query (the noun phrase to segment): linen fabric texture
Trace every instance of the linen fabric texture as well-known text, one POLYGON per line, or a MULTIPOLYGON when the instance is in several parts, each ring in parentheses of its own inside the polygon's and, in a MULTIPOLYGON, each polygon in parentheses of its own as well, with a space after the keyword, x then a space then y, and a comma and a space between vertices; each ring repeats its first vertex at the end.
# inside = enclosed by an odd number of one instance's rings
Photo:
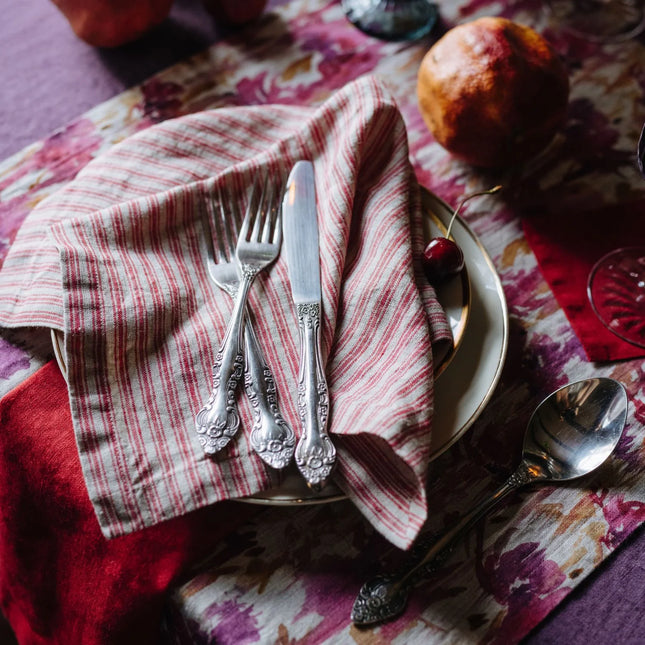
MULTIPOLYGON (((19 232, 0 274, 0 324, 8 327, 43 326, 63 331, 71 412, 85 483, 104 536, 120 536, 223 500, 247 496, 274 486, 275 476, 253 452, 246 437, 254 416, 245 396, 239 396, 241 430, 227 448, 212 458, 204 454, 195 431, 195 415, 211 393, 213 364, 232 310, 232 300, 209 281, 206 265, 208 246, 203 227, 204 206, 219 190, 230 203, 242 208, 255 178, 262 173, 285 178, 295 161, 307 158, 314 163, 317 186, 323 309, 322 345, 330 396, 329 430, 339 452, 334 480, 379 532, 400 548, 409 547, 427 517, 426 482, 433 409, 433 368, 452 344, 449 323, 422 271, 423 225, 418 186, 409 160, 405 125, 393 100, 378 79, 367 76, 345 87, 316 109, 278 105, 211 110, 164 122, 129 138, 86 166, 69 185, 34 209, 19 232)), ((282 413, 298 434, 297 389, 299 338, 284 254, 254 282, 248 301, 263 349, 275 376, 282 413)))

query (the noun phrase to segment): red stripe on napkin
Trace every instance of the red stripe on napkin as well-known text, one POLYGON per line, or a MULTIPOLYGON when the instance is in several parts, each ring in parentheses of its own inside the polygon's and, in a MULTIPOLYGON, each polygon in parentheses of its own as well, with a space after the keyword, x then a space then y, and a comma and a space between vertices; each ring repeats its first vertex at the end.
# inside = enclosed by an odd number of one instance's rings
POLYGON ((587 297, 588 276, 595 263, 607 253, 619 247, 645 245, 645 200, 629 203, 619 204, 590 211, 544 213, 527 218, 523 222, 524 233, 536 257, 543 274, 560 305, 565 312, 589 359, 593 361, 611 361, 645 356, 645 349, 624 341, 607 329, 597 317, 587 297))
POLYGON ((252 506, 225 502, 123 537, 107 540, 102 534, 88 495, 78 456, 68 399, 67 386, 56 364, 51 361, 0 401, 0 570, 1 608, 21 644, 139 645, 158 643, 162 607, 169 587, 211 553, 223 537, 258 509, 252 506))

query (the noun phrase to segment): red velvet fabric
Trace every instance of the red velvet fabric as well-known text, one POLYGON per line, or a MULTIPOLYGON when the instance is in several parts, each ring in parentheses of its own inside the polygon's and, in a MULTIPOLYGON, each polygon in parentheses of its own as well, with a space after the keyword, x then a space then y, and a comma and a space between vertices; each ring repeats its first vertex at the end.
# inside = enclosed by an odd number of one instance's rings
POLYGON ((249 505, 226 502, 123 537, 107 540, 103 537, 86 491, 75 442, 65 382, 56 364, 50 362, 0 401, 0 605, 21 645, 61 644, 116 645, 156 643, 158 639, 162 606, 169 587, 212 551, 221 538, 257 509, 249 505))
POLYGON ((560 305, 565 312, 589 359, 593 361, 612 361, 645 356, 645 349, 624 341, 607 329, 595 314, 587 298, 587 282, 589 273, 598 259, 607 253, 619 247, 645 245, 645 200, 590 211, 574 213, 553 212, 540 214, 523 220, 523 228, 528 242, 536 257, 543 274, 560 305))

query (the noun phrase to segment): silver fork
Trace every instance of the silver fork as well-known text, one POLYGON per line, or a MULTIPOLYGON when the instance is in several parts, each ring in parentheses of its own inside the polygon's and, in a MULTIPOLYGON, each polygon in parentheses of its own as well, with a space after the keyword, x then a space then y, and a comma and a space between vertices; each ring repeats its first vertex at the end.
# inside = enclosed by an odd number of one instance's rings
POLYGON ((213 368, 213 387, 209 400, 196 416, 196 427, 201 443, 206 454, 214 454, 225 447, 236 434, 240 424, 240 419, 236 401, 236 390, 244 371, 244 341, 243 326, 248 292, 257 274, 273 262, 278 256, 281 243, 281 214, 279 201, 276 197, 274 188, 266 176, 259 196, 256 201, 257 183, 254 188, 239 235, 236 250, 241 276, 233 310, 222 345, 218 351, 213 368))
MULTIPOLYGON (((249 438, 253 449, 271 467, 278 469, 284 468, 290 461, 295 451, 295 433, 284 419, 279 409, 277 390, 273 374, 264 357, 247 308, 244 326, 245 354, 245 388, 254 411, 254 424, 249 438)), ((207 265, 211 279, 218 286, 235 300, 238 290, 240 281, 235 253, 237 232, 233 230, 239 221, 236 208, 232 205, 229 209, 225 209, 221 189, 218 185, 215 195, 206 199, 206 212, 203 218, 204 234, 209 244, 209 254, 207 260, 207 265), (218 245, 217 254, 213 246, 213 227, 218 245), (218 213, 214 211, 218 205, 218 213)))

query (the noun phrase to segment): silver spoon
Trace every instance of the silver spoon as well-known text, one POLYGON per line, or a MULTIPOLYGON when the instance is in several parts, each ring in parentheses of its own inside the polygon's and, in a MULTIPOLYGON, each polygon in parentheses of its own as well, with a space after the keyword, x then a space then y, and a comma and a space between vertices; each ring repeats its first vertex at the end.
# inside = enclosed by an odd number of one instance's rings
POLYGON ((425 536, 414 548, 403 566, 396 573, 379 575, 363 585, 352 609, 351 618, 356 625, 367 625, 392 619, 402 613, 405 608, 410 589, 422 578, 438 569, 447 558, 459 538, 508 494, 518 488, 536 482, 559 482, 574 479, 592 471, 605 461, 617 444, 626 421, 627 409, 627 397, 624 387, 615 380, 607 378, 590 378, 564 386, 547 397, 535 410, 529 421, 524 439, 522 459, 515 472, 498 489, 468 512, 449 530, 439 537, 435 535, 425 536))

